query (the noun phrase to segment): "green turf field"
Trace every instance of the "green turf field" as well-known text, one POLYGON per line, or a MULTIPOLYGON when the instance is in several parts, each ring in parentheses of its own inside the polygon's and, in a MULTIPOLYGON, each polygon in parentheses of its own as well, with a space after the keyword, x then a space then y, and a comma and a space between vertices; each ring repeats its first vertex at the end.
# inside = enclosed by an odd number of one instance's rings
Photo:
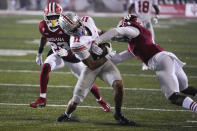
MULTIPOLYGON (((60 69, 50 74, 50 80, 47 95, 47 106, 44 108, 38 108, 34 109, 29 107, 29 103, 35 100, 39 95, 39 73, 41 68, 35 64, 36 53, 35 53, 39 45, 34 43, 40 39, 40 35, 38 29, 38 24, 26 24, 20 23, 29 20, 42 20, 42 16, 24 16, 0 15, 1 24, 0 25, 0 131, 11 130, 68 130, 79 131, 106 130, 104 131, 114 130, 118 131, 123 130, 139 130, 143 131, 156 130, 177 130, 181 131, 192 130, 197 130, 197 115, 180 107, 175 106, 169 103, 161 92, 156 79, 152 71, 141 71, 141 62, 135 59, 126 62, 118 65, 124 81, 126 93, 124 100, 123 112, 128 118, 137 122, 138 127, 119 126, 113 118, 113 108, 111 112, 105 113, 96 102, 91 93, 73 114, 76 121, 65 123, 57 123, 56 118, 61 114, 62 114, 68 101, 72 96, 73 88, 77 80, 69 71, 67 68, 60 69), (33 49, 34 53, 28 53, 25 55, 15 56, 17 55, 7 56, 3 55, 5 50, 10 50, 9 54, 14 54, 15 50, 29 51, 33 49)), ((159 21, 159 25, 155 28, 156 42, 167 50, 175 53, 182 61, 187 62, 187 64, 184 68, 189 80, 189 84, 197 86, 197 23, 196 19, 166 19, 159 21)), ((100 91, 102 95, 109 104, 114 107, 113 96, 113 89, 98 79, 96 83, 100 87, 100 91)), ((119 18, 95 18, 95 22, 99 28, 106 30, 114 26, 118 23, 119 18)), ((126 44, 113 43, 113 47, 119 52, 123 50, 127 47, 126 44)), ((45 58, 49 48, 50 47, 46 47, 42 58, 45 58)))

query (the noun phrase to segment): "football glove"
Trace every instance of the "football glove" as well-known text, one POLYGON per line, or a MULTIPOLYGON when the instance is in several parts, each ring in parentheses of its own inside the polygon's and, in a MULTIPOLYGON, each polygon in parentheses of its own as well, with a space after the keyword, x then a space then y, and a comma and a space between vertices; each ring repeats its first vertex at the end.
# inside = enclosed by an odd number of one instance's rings
POLYGON ((158 24, 158 18, 159 18, 157 14, 153 19, 153 23, 156 24, 158 24))
POLYGON ((107 50, 108 54, 107 53, 106 58, 111 59, 116 53, 117 52, 112 49, 112 46, 110 42, 106 42, 110 45, 109 46, 105 46, 107 50))
POLYGON ((36 60, 36 64, 40 66, 43 64, 42 57, 42 55, 37 55, 36 60))
POLYGON ((60 48, 57 52, 58 55, 62 57, 64 57, 68 55, 68 51, 66 49, 60 48))

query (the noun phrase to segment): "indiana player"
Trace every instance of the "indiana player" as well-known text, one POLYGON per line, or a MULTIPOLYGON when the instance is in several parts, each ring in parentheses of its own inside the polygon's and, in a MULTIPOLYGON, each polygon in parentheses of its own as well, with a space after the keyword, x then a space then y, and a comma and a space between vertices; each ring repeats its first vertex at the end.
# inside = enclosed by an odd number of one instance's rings
MULTIPOLYGON (((40 75, 40 97, 36 100, 30 104, 30 107, 34 107, 35 108, 39 106, 45 106, 46 104, 46 98, 47 86, 49 79, 49 73, 52 71, 56 70, 65 66, 67 66, 74 75, 78 78, 80 75, 82 69, 85 65, 78 59, 75 56, 71 51, 69 43, 70 36, 66 34, 60 29, 58 25, 58 20, 61 13, 62 15, 62 9, 60 5, 54 2, 48 4, 44 11, 44 20, 40 22, 39 26, 39 30, 42 35, 42 36, 38 53, 36 60, 36 63, 42 67, 40 75), (46 59, 43 65, 42 65, 42 54, 44 47, 48 41, 49 45, 50 44, 52 51, 53 49, 53 54, 49 55, 46 59)), ((100 104, 103 108, 105 112, 109 112, 110 111, 110 107, 104 100, 100 95, 98 88, 95 84, 92 84, 89 88, 92 94, 96 97, 98 104, 100 104)))
MULTIPOLYGON (((154 28, 153 30, 152 19, 152 10, 154 7, 155 13, 155 17, 153 19, 154 24, 157 24, 158 23, 159 9, 158 4, 158 0, 130 0, 131 5, 130 6, 128 12, 129 14, 133 14, 135 13, 138 17, 142 24, 145 28, 151 31, 152 35, 153 43, 155 39, 154 28)), ((142 70, 146 70, 148 69, 146 65, 144 64, 143 63, 142 70)))
POLYGON ((182 95, 181 93, 194 96, 197 95, 197 88, 191 87, 193 86, 188 86, 188 79, 185 73, 182 68, 185 63, 181 62, 173 53, 166 51, 158 45, 153 43, 152 39, 151 32, 142 26, 137 21, 137 17, 134 15, 129 15, 121 20, 121 24, 119 27, 111 29, 102 35, 97 39, 97 42, 100 42, 108 40, 113 40, 124 39, 128 41, 128 49, 116 55, 111 59, 115 63, 119 63, 134 57, 135 56, 148 65, 151 70, 155 71, 161 89, 167 99, 171 101, 171 103, 182 107, 188 109, 197 113, 197 102, 194 102, 190 97, 182 95))
POLYGON ((60 16, 59 22, 60 26, 64 31, 66 33, 72 35, 70 39, 70 43, 71 49, 76 56, 86 65, 82 72, 74 90, 73 97, 68 103, 67 109, 65 111, 61 116, 57 118, 57 122, 68 121, 71 119, 71 115, 78 105, 83 102, 88 93, 88 87, 93 84, 97 77, 104 81, 113 87, 114 91, 115 110, 114 117, 120 124, 126 125, 130 125, 134 126, 135 122, 130 121, 122 115, 121 110, 122 103, 123 99, 124 91, 122 79, 119 71, 117 67, 109 60, 104 56, 108 53, 108 58, 111 54, 110 45, 103 48, 98 47, 96 43, 95 44, 95 39, 99 37, 95 24, 92 18, 87 16, 83 17, 80 19, 75 13, 71 12, 67 12, 60 16))

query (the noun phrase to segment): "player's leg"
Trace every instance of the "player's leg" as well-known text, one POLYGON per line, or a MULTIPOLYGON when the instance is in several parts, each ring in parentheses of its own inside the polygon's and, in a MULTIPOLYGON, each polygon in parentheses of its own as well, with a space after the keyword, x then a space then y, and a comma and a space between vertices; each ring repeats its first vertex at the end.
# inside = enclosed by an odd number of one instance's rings
POLYGON ((124 93, 124 89, 122 79, 120 73, 118 69, 111 61, 107 61, 105 64, 104 68, 102 70, 99 74, 98 76, 104 81, 113 87, 114 91, 114 95, 115 109, 114 118, 121 124, 126 125, 130 125, 134 126, 135 124, 135 122, 129 120, 123 116, 121 109, 122 106, 124 93))
MULTIPOLYGON (((90 92, 93 94, 96 99, 97 103, 102 106, 102 107, 105 112, 109 112, 110 111, 110 107, 106 101, 105 102, 104 98, 101 97, 98 87, 96 84, 93 84, 90 88, 90 92)), ((85 67, 83 63, 82 62, 76 63, 65 62, 65 64, 76 77, 79 78, 82 68, 83 68, 85 67)))
POLYGON ((197 112, 197 103, 195 102, 190 98, 180 94, 179 88, 179 84, 178 79, 175 73, 176 72, 175 67, 175 63, 169 56, 165 55, 166 56, 162 56, 158 62, 158 67, 157 65, 156 73, 159 83, 160 86, 167 99, 168 99, 172 102, 171 103, 176 105, 181 106, 184 108, 189 109, 195 112, 197 112))
POLYGON ((47 58, 44 63, 41 70, 40 77, 40 97, 30 104, 30 107, 34 107, 35 108, 39 106, 45 106, 46 104, 46 97, 47 87, 49 79, 49 75, 50 71, 55 70, 59 68, 60 68, 64 67, 64 63, 62 59, 57 55, 55 54, 53 54, 48 57, 47 58))
POLYGON ((187 76, 183 70, 182 67, 180 67, 177 63, 176 61, 175 65, 176 63, 175 67, 176 71, 176 75, 178 79, 179 83, 179 87, 181 92, 188 95, 197 96, 197 88, 196 88, 192 86, 188 86, 188 80, 187 76))
POLYGON ((68 103, 68 105, 64 113, 65 114, 63 114, 57 118, 57 121, 60 122, 66 121, 70 120, 71 116, 71 115, 76 109, 79 104, 81 104, 87 95, 89 91, 89 90, 88 86, 89 87, 93 84, 96 79, 97 74, 99 71, 100 70, 92 71, 91 70, 87 68, 83 68, 83 69, 79 78, 76 85, 73 93, 73 97, 68 103))

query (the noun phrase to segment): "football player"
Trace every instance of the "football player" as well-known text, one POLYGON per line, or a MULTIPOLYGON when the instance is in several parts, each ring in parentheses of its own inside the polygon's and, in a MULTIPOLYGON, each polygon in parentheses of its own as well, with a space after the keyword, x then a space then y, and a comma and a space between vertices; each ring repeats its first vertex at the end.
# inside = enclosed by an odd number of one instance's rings
MULTIPOLYGON (((133 14, 135 13, 138 17, 142 24, 145 28, 151 31, 152 35, 153 43, 155 38, 154 31, 152 23, 152 10, 154 7, 155 13, 155 15, 153 19, 154 24, 157 24, 158 23, 159 9, 158 4, 158 0, 130 0, 131 4, 128 11, 129 14, 133 14)), ((143 63, 142 70, 146 70, 149 68, 144 64, 143 63)))
MULTIPOLYGON (((78 59, 75 56, 71 51, 69 42, 70 36, 66 34, 59 28, 58 24, 58 20, 60 16, 62 13, 62 7, 58 4, 54 2, 48 4, 44 11, 44 20, 40 22, 39 26, 39 30, 42 35, 42 36, 38 53, 36 60, 36 63, 42 67, 40 75, 40 97, 36 100, 30 104, 30 107, 34 107, 35 108, 39 106, 45 106, 46 104, 46 98, 47 86, 49 79, 49 74, 50 72, 63 67, 67 66, 74 75, 78 78, 80 75, 82 69, 85 65, 78 59), (49 43, 53 52, 53 54, 49 55, 46 59, 43 65, 42 65, 42 54, 44 47, 48 41, 48 43, 49 43)), ((91 84, 88 90, 90 90, 92 94, 96 97, 98 104, 100 104, 103 108, 105 112, 109 112, 110 111, 110 107, 100 95, 98 88, 95 84, 91 84)))
POLYGON ((188 79, 185 73, 182 68, 185 64, 178 59, 173 53, 166 51, 158 45, 153 43, 152 38, 151 32, 142 26, 137 20, 137 16, 133 15, 128 15, 122 19, 122 23, 119 27, 111 29, 99 37, 97 40, 98 43, 108 40, 116 40, 125 38, 128 42, 128 50, 126 50, 120 54, 113 56, 118 58, 111 58, 116 62, 114 63, 119 63, 134 57, 135 56, 145 63, 149 68, 155 72, 161 89, 166 98, 171 101, 171 103, 182 107, 188 109, 197 113, 197 102, 193 101, 190 97, 180 94, 182 93, 193 96, 197 95, 197 88, 191 87, 193 86, 188 86, 188 79))
POLYGON ((106 58, 110 58, 111 54, 111 46, 105 46, 105 48, 101 48, 95 43, 95 39, 99 37, 97 29, 95 24, 92 18, 88 16, 85 16, 80 19, 75 13, 71 12, 67 12, 60 16, 59 22, 60 26, 64 31, 66 33, 71 35, 70 41, 70 45, 72 52, 87 66, 83 70, 78 81, 74 90, 73 97, 68 103, 67 109, 65 111, 61 116, 57 118, 58 122, 68 121, 71 119, 71 115, 78 105, 83 102, 88 93, 88 87, 93 84, 97 77, 104 81, 114 88, 114 92, 115 110, 114 117, 120 124, 125 125, 129 125, 134 126, 135 122, 129 120, 122 115, 121 110, 122 103, 124 94, 123 82, 119 71, 117 67, 109 60, 106 58), (105 56, 108 52, 108 54, 105 58, 105 56), (93 57, 97 55, 99 57, 93 57))

